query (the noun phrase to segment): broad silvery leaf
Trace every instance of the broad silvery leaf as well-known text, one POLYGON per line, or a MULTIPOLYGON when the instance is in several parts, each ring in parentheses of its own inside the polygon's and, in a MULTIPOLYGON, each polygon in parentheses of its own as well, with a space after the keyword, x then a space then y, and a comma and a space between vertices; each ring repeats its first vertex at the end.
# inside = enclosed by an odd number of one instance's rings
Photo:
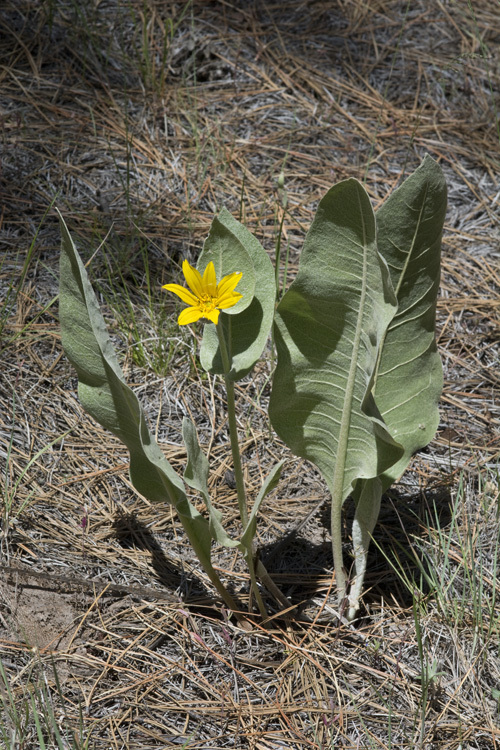
POLYGON ((353 524, 353 536, 356 576, 349 597, 349 617, 353 618, 358 609, 370 539, 379 511, 382 493, 404 472, 414 452, 427 445, 433 438, 439 422, 438 404, 443 384, 442 367, 435 340, 435 314, 440 275, 440 258, 441 238, 446 209, 446 184, 440 167, 427 155, 422 164, 387 200, 376 214, 378 248, 388 265, 399 308, 385 334, 374 384, 375 401, 393 438, 402 444, 405 452, 396 463, 384 471, 379 479, 367 479, 358 481, 354 494, 356 509, 353 524))
MULTIPOLYGON (((241 312, 237 304, 233 309, 234 314, 230 317, 222 314, 219 319, 229 351, 230 369, 227 375, 233 381, 239 380, 251 370, 261 355, 268 339, 274 316, 276 292, 275 276, 272 264, 265 250, 251 232, 238 222, 227 210, 223 209, 218 216, 219 221, 238 241, 245 249, 252 262, 255 278, 254 296, 246 309, 241 312)), ((200 355, 201 362, 204 369, 214 374, 224 374, 217 333, 214 326, 205 325, 200 355)), ((244 275, 236 290, 240 293, 245 294, 243 285, 244 275)), ((199 263, 205 263, 204 250, 199 263)), ((225 267, 230 272, 230 264, 225 267)), ((242 270, 235 266, 233 270, 242 270)))
POLYGON ((90 282, 63 219, 59 215, 62 238, 60 265, 60 318, 62 342, 66 355, 78 373, 78 393, 83 407, 93 418, 119 438, 128 448, 130 455, 130 478, 137 491, 152 502, 168 502, 175 506, 188 537, 202 565, 219 592, 231 609, 238 608, 222 585, 210 562, 211 533, 207 521, 187 499, 182 481, 163 454, 150 432, 136 395, 126 384, 90 282))
POLYGON ((427 445, 434 436, 439 422, 438 402, 442 391, 443 380, 441 360, 437 351, 435 336, 436 302, 440 279, 440 258, 441 240, 447 202, 445 181, 441 168, 430 156, 426 156, 422 164, 388 199, 376 214, 378 248, 388 265, 399 308, 386 333, 374 386, 375 401, 393 438, 404 446, 404 453, 399 461, 382 474, 383 491, 401 476, 414 452, 427 445))
POLYGON ((319 468, 332 493, 332 535, 336 574, 340 597, 345 591, 341 544, 341 506, 358 477, 376 477, 397 461, 402 453, 401 447, 392 439, 380 417, 371 393, 379 349, 385 332, 396 311, 396 303, 387 267, 376 248, 375 219, 368 195, 358 180, 349 179, 334 186, 321 201, 305 241, 297 277, 279 304, 276 316, 276 340, 278 359, 270 402, 270 415, 273 427, 294 453, 310 460, 319 468))
POLYGON ((375 242, 375 220, 368 196, 359 182, 351 178, 333 187, 320 202, 315 218, 306 238, 297 277, 278 305, 276 317, 276 339, 278 358, 270 402, 270 414, 273 427, 294 452, 318 465, 333 495, 335 481, 342 501, 346 498, 356 478, 377 476, 401 456, 401 449, 391 438, 377 411, 370 391, 380 343, 396 308, 386 266, 378 254, 375 242))

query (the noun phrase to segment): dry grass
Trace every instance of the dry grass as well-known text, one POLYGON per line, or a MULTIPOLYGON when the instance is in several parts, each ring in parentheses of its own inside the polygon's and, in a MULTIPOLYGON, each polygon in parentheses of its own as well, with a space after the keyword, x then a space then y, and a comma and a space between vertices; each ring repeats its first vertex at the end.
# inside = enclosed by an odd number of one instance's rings
MULTIPOLYGON (((500 280, 499 175, 500 7, 494 0, 372 0, 205 1, 116 0, 7 0, 0 12, 1 201, 0 320, 0 458, 5 467, 1 546, 0 654, 6 674, 0 688, 6 748, 50 747, 132 748, 447 748, 497 748, 500 743, 500 606, 498 600, 499 493, 498 489, 500 280), (266 417, 268 361, 238 387, 240 423, 248 483, 252 494, 276 457, 288 456, 283 482, 264 505, 258 532, 262 555, 279 585, 308 615, 310 622, 275 617, 271 628, 242 632, 226 615, 193 558, 171 508, 149 505, 129 487, 125 449, 81 412, 74 374, 61 352, 56 303, 59 235, 52 201, 59 205, 87 260, 106 237, 90 268, 131 384, 135 387, 171 463, 181 468, 185 459, 179 433, 181 415, 192 415, 211 454, 213 491, 227 521, 237 523, 236 495, 224 479, 230 466, 221 386, 198 368, 195 342, 173 325, 173 301, 162 297, 159 285, 177 276, 179 259, 194 259, 215 211, 223 205, 245 221, 273 256, 283 209, 275 180, 283 168, 288 199, 282 242, 290 250, 289 277, 295 273, 301 244, 319 198, 336 181, 350 175, 363 179, 377 205, 428 152, 442 163, 449 187, 438 336, 446 377, 438 436, 386 499, 376 533, 362 619, 350 628, 336 622, 325 487, 311 467, 291 457, 269 431, 266 417), (36 716, 48 721, 37 734, 36 716)), ((227 550, 216 554, 221 575, 247 604, 248 578, 227 550)))

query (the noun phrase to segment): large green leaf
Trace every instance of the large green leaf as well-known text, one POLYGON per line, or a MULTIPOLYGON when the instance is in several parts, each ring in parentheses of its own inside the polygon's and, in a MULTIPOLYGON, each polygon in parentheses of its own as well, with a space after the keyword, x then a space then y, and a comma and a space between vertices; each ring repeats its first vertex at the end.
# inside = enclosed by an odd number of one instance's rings
POLYGON ((276 341, 278 356, 270 403, 270 415, 274 428, 294 453, 310 460, 319 468, 332 493, 332 543, 339 603, 346 594, 346 579, 343 562, 341 535, 341 510, 343 502, 359 478, 376 478, 402 456, 402 447, 393 440, 381 418, 371 392, 381 342, 396 309, 396 303, 386 264, 377 251, 375 236, 375 219, 368 195, 360 183, 351 178, 334 186, 321 201, 305 242, 297 277, 279 304, 276 316, 276 341))
MULTIPOLYGON (((276 289, 273 266, 265 250, 251 232, 239 222, 226 210, 222 209, 218 218, 220 223, 246 250, 252 262, 255 276, 255 286, 254 295, 248 307, 238 314, 229 317, 221 313, 219 320, 227 343, 230 362, 230 370, 227 376, 234 381, 241 379, 250 371, 260 357, 266 344, 273 321, 275 307, 276 289)), ((214 326, 206 325, 201 348, 200 358, 203 368, 211 373, 224 374, 217 333, 214 326)), ((206 265, 205 247, 200 259, 201 269, 206 265)), ((243 277, 236 291, 244 294, 243 277)), ((242 270, 236 265, 227 265, 234 270, 242 270)), ((238 306, 231 310, 238 312, 238 306)))
POLYGON ((276 317, 276 340, 278 359, 270 402, 270 415, 273 426, 294 453, 310 460, 319 468, 330 488, 335 506, 340 506, 351 490, 353 482, 360 477, 376 477, 401 456, 401 448, 393 441, 381 419, 371 395, 372 381, 380 343, 395 312, 395 300, 389 281, 387 267, 378 254, 375 241, 375 220, 368 195, 359 182, 349 179, 334 186, 321 201, 304 245, 297 277, 279 304, 276 317))
POLYGON ((440 166, 427 155, 422 164, 388 199, 376 214, 378 248, 388 265, 399 308, 390 324, 384 341, 374 387, 375 401, 393 438, 403 445, 404 453, 400 460, 383 473, 382 482, 383 490, 401 476, 414 452, 427 445, 434 436, 439 422, 438 404, 443 384, 442 367, 435 340, 435 323, 436 303, 440 277, 440 258, 441 238, 446 209, 446 185, 440 166))
POLYGON ((376 214, 378 247, 388 265, 398 304, 398 310, 385 335, 374 383, 374 397, 391 434, 405 448, 402 457, 378 478, 360 480, 356 485, 354 493, 356 508, 353 524, 353 540, 356 575, 349 597, 349 618, 354 617, 357 611, 365 573, 370 539, 378 515, 382 493, 404 472, 414 452, 428 444, 434 435, 439 422, 438 403, 443 383, 442 368, 435 341, 435 313, 440 274, 440 255, 441 237, 446 209, 446 186, 441 168, 427 155, 422 164, 388 199, 376 214))
POLYGON ((66 355, 78 373, 78 392, 82 405, 89 414, 124 443, 130 452, 130 474, 132 483, 139 493, 152 502, 167 501, 174 505, 192 544, 204 568, 211 574, 210 552, 211 536, 207 521, 191 504, 186 497, 183 483, 163 454, 150 432, 136 396, 126 384, 90 282, 64 221, 60 215, 62 242, 60 262, 60 287, 59 306, 62 342, 66 355))

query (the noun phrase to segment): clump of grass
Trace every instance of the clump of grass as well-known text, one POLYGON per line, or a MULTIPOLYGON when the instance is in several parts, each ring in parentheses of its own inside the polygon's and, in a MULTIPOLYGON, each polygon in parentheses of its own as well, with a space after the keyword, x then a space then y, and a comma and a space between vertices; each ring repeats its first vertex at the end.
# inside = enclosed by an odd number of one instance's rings
POLYGON ((177 30, 183 21, 192 4, 192 0, 187 0, 176 17, 172 15, 162 18, 151 5, 145 2, 138 12, 131 3, 126 7, 135 31, 135 38, 132 43, 132 47, 135 51, 135 67, 139 71, 142 83, 146 91, 152 92, 160 98, 164 96, 166 81, 169 73, 168 62, 170 48, 177 30))
POLYGON ((498 490, 498 481, 494 474, 478 472, 476 488, 464 473, 459 478, 450 509, 450 516, 445 526, 442 525, 440 510, 434 505, 426 509, 425 518, 426 535, 415 540, 413 560, 432 596, 444 621, 457 627, 468 624, 483 631, 488 622, 490 628, 495 619, 494 613, 497 604, 500 537, 500 524, 498 490))
POLYGON ((498 619, 498 576, 500 557, 500 511, 498 475, 496 471, 483 469, 474 475, 461 474, 446 512, 435 502, 426 508, 420 534, 411 535, 405 544, 397 543, 392 550, 392 560, 378 547, 412 598, 411 610, 413 618, 413 661, 416 666, 416 677, 420 684, 418 703, 415 707, 412 747, 423 748, 434 730, 429 717, 435 707, 443 704, 443 700, 466 707, 468 701, 489 716, 488 704, 498 700, 498 690, 491 688, 492 652, 498 653, 500 630, 498 619))
POLYGON ((30 490, 21 502, 16 504, 16 499, 18 488, 23 488, 27 482, 30 468, 36 465, 39 458, 46 453, 50 452, 55 444, 63 440, 65 436, 69 434, 69 430, 49 442, 32 456, 15 480, 11 480, 10 466, 14 441, 14 434, 16 422, 16 394, 13 388, 12 395, 12 422, 10 436, 5 457, 6 464, 5 480, 2 493, 1 522, 3 531, 0 551, 4 552, 3 547, 6 542, 9 529, 13 520, 22 514, 24 510, 28 507, 38 491, 36 487, 30 490))
POLYGON ((0 740, 5 750, 25 750, 36 747, 42 750, 88 750, 91 737, 89 731, 84 728, 83 711, 78 707, 78 729, 71 728, 69 718, 71 711, 66 703, 58 676, 54 667, 54 686, 50 688, 46 677, 36 676, 33 671, 14 688, 0 659, 0 709, 3 715, 0 724, 0 740))
POLYGON ((9 324, 15 311, 19 296, 23 288, 35 255, 35 249, 40 231, 54 202, 53 200, 47 208, 33 236, 23 260, 20 251, 16 252, 13 263, 8 253, 2 253, 0 259, 0 276, 8 279, 6 286, 1 290, 0 305, 0 353, 26 334, 28 328, 52 306, 55 299, 50 300, 26 325, 9 332, 9 324), (9 260, 18 271, 16 274, 6 267, 9 260))

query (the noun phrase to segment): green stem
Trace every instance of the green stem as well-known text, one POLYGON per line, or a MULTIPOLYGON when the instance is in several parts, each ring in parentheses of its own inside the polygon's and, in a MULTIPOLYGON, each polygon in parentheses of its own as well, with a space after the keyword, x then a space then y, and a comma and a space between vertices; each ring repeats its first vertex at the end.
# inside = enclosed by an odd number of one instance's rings
MULTIPOLYGON (((285 215, 286 203, 286 198, 282 202, 282 212, 275 249, 275 274, 276 296, 276 304, 279 303, 281 297, 280 290, 279 276, 281 257, 281 248, 282 234, 285 215)), ((274 373, 276 356, 275 341, 274 324, 271 327, 271 355, 270 359, 271 369, 271 374, 274 373)), ((283 289, 286 283, 286 274, 283 289)))
MULTIPOLYGON (((217 327, 218 337, 222 360, 226 390, 229 429, 234 471, 240 518, 244 530, 248 524, 248 514, 244 481, 237 430, 235 403, 235 394, 234 383, 228 376, 230 369, 230 361, 226 342, 221 322, 217 327)), ((268 615, 258 587, 255 572, 253 543, 245 548, 245 556, 248 566, 252 590, 262 617, 267 620, 268 615)))
POLYGON ((267 620, 269 616, 267 611, 258 586, 255 572, 253 543, 247 550, 246 559, 249 571, 251 582, 251 588, 254 595, 255 596, 260 613, 263 620, 267 620))
POLYGON ((221 323, 217 324, 217 330, 224 372, 224 379, 226 388, 228 417, 229 429, 234 472, 237 491, 238 503, 241 521, 244 529, 248 522, 248 513, 246 503, 246 497, 237 430, 235 403, 235 394, 234 383, 228 376, 230 365, 228 350, 221 323))

